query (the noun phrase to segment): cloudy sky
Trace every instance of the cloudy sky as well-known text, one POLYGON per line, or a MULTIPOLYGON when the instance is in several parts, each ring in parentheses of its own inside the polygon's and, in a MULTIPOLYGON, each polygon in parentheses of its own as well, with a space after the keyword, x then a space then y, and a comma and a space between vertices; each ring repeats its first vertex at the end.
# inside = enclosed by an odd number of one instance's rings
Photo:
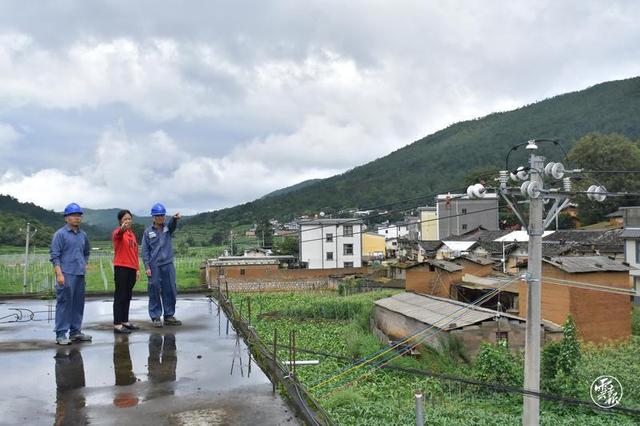
POLYGON ((640 76, 640 1, 561 1, 296 1, 34 1, 0 1, 0 192, 59 211, 70 200, 92 208, 126 207, 143 214, 158 199, 174 210, 192 213, 234 205, 306 179, 327 177, 375 159, 457 121, 506 110, 605 81, 640 76))

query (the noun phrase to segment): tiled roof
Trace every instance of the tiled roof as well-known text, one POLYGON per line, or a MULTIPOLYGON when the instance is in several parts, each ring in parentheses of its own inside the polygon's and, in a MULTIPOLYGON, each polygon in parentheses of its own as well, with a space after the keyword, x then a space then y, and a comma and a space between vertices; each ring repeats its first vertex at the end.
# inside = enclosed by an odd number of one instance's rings
POLYGON ((547 259, 542 259, 547 263, 552 265, 566 272, 571 273, 602 272, 622 272, 632 270, 629 266, 611 259, 605 256, 564 256, 560 257, 554 257, 547 259))

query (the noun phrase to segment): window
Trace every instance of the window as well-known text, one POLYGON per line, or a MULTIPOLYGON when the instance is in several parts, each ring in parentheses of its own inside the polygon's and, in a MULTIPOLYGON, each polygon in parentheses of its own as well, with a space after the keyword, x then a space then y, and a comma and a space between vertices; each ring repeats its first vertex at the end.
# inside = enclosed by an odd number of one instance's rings
POLYGON ((635 258, 636 264, 640 264, 640 240, 636 240, 635 249, 636 253, 635 254, 635 258))
POLYGON ((346 255, 353 255, 353 244, 344 244, 343 247, 343 254, 346 255))
POLYGON ((245 275, 246 271, 243 267, 241 270, 240 268, 240 275, 245 275))
POLYGON ((353 235, 353 226, 351 225, 344 225, 343 228, 343 236, 348 237, 352 237, 353 235))
POLYGON ((333 242, 333 234, 331 233, 327 233, 326 236, 326 242, 333 242))
POLYGON ((466 208, 462 208, 461 211, 462 214, 466 214, 467 213, 467 209, 466 208))
POLYGON ((346 268, 352 268, 354 265, 354 263, 352 262, 344 262, 343 267, 346 268))
POLYGON ((333 260, 333 252, 326 252, 326 260, 333 260))
POLYGON ((501 332, 496 332, 496 342, 498 343, 502 343, 503 341, 505 345, 508 345, 508 332, 504 331, 499 331, 501 332))
POLYGON ((467 230, 467 224, 462 224, 461 226, 462 230, 467 230))

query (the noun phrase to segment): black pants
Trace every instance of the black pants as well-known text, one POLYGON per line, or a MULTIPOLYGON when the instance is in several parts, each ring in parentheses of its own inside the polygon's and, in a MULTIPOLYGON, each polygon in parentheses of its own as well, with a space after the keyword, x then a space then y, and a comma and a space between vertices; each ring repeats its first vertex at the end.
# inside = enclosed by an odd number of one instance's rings
POLYGON ((132 291, 136 281, 136 270, 128 267, 114 266, 114 275, 115 285, 113 309, 114 324, 119 324, 128 322, 129 318, 129 309, 132 296, 132 291))

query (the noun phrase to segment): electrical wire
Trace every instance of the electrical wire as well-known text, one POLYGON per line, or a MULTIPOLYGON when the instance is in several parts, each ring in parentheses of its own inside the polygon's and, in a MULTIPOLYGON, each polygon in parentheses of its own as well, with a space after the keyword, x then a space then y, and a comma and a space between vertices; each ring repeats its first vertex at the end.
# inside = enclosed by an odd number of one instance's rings
MULTIPOLYGON (((455 189, 450 191, 442 191, 408 199, 373 207, 364 208, 361 210, 376 210, 381 208, 416 200, 434 197, 446 193, 455 193, 459 191, 463 191, 466 189, 455 189)), ((389 215, 391 214, 404 212, 414 210, 422 206, 418 205, 407 208, 391 210, 386 212, 373 215, 366 216, 366 219, 373 219, 389 215)), ((341 225, 360 222, 364 219, 361 218, 355 218, 351 219, 347 218, 339 223, 341 225)), ((307 232, 325 228, 321 225, 313 228, 308 228, 304 230, 300 230, 300 232, 307 232)), ((457 194, 459 195, 452 196, 451 199, 463 198, 467 194, 457 194)), ((312 222, 319 219, 308 219, 312 222)))
MULTIPOLYGON (((508 208, 508 205, 497 206, 499 207, 494 207, 472 211, 470 212, 440 217, 433 219, 427 219, 415 222, 412 224, 419 224, 431 222, 436 222, 442 220, 465 216, 494 210, 498 210, 504 208, 508 208)), ((305 243, 309 242, 325 240, 325 236, 322 237, 309 239, 300 241, 300 243, 305 243)), ((346 237, 352 237, 350 236, 366 233, 367 231, 364 230, 356 232, 352 232, 352 234, 346 237)), ((340 236, 337 235, 333 238, 345 237, 344 235, 340 236)), ((324 227, 315 228, 315 229, 320 229, 324 227)))
POLYGON ((541 279, 542 282, 548 282, 552 284, 583 289, 623 295, 629 295, 633 296, 636 293, 631 289, 626 289, 607 286, 603 286, 591 283, 582 282, 578 281, 566 280, 545 276, 544 275, 541 279))
MULTIPOLYGON (((445 327, 462 316, 456 317, 452 320, 440 325, 439 323, 446 320, 459 312, 464 313, 466 311, 499 293, 502 288, 511 283, 521 278, 517 277, 512 280, 506 282, 501 286, 482 296, 471 304, 464 306, 441 319, 437 322, 414 334, 392 345, 366 357, 364 361, 360 362, 360 360, 355 362, 352 367, 340 371, 335 374, 332 373, 315 383, 310 390, 313 390, 326 384, 344 375, 357 370, 365 366, 374 360, 379 358, 405 344, 410 341, 420 337, 423 334, 435 328, 440 328, 435 334, 427 336, 427 338, 439 333, 445 327)), ((414 348, 426 339, 422 339, 412 346, 414 348)))

